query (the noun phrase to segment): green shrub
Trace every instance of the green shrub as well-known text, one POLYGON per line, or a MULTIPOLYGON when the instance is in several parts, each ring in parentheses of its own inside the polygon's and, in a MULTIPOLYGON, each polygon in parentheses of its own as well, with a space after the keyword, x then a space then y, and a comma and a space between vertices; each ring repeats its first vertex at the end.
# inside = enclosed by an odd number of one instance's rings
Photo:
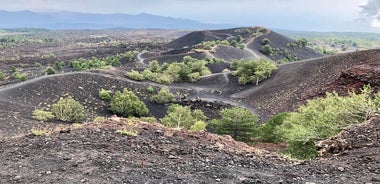
POLYGON ((55 69, 52 67, 47 67, 45 70, 45 75, 50 75, 55 74, 55 69))
POLYGON ((327 138, 338 134, 342 129, 352 124, 361 123, 380 113, 380 93, 372 94, 373 92, 369 87, 365 87, 360 94, 350 93, 350 95, 345 97, 339 95, 335 93, 327 93, 326 98, 319 98, 308 101, 306 105, 301 106, 297 111, 289 114, 285 119, 280 127, 279 131, 282 135, 283 139, 289 144, 292 144, 287 153, 296 158, 305 151, 304 155, 309 155, 309 149, 305 149, 303 143, 309 145, 311 150, 312 144, 314 145, 314 141, 327 138))
POLYGON ((267 55, 272 55, 274 53, 274 49, 269 45, 263 45, 261 48, 261 52, 267 55))
POLYGON ((111 99, 111 95, 109 90, 102 89, 100 90, 99 91, 99 98, 102 100, 106 101, 110 101, 111 99))
POLYGON ((260 125, 260 126, 258 129, 258 141, 263 142, 270 142, 277 143, 281 141, 282 139, 281 135, 278 131, 280 125, 281 126, 286 118, 289 116, 289 113, 280 113, 272 118, 267 122, 264 124, 260 125))
POLYGON ((314 141, 308 140, 310 141, 305 142, 301 141, 291 141, 287 143, 287 147, 284 153, 288 155, 292 158, 303 160, 306 160, 314 158, 318 155, 314 141))
POLYGON ((207 124, 203 121, 197 121, 190 127, 190 131, 204 131, 206 128, 207 124))
POLYGON ((154 93, 155 89, 151 86, 148 86, 146 89, 147 92, 150 93, 154 93))
POLYGON ((137 71, 133 70, 132 70, 126 74, 126 76, 132 79, 139 81, 141 81, 145 79, 144 75, 137 71))
POLYGON ((143 116, 148 115, 149 111, 145 104, 131 91, 127 90, 129 89, 124 89, 123 92, 117 91, 116 91, 114 96, 111 101, 110 108, 112 112, 125 117, 132 116, 143 116))
POLYGON ((85 109, 84 106, 77 101, 71 97, 63 97, 65 98, 60 98, 52 107, 52 112, 57 119, 66 122, 80 122, 84 120, 86 115, 85 109))
POLYGON ((120 67, 122 65, 120 61, 121 60, 116 59, 112 61, 111 65, 114 67, 120 67))
POLYGON ((0 81, 2 81, 6 80, 6 76, 1 70, 0 72, 0 81))
POLYGON ((55 118, 54 114, 52 112, 48 111, 40 110, 36 109, 35 111, 34 109, 32 116, 33 118, 38 120, 41 121, 47 121, 55 118))
POLYGON ((259 119, 258 116, 252 113, 248 110, 240 107, 231 107, 233 108, 228 108, 220 110, 221 118, 219 119, 213 119, 210 124, 210 127, 215 133, 223 135, 231 135, 235 139, 241 141, 247 142, 251 142, 253 138, 257 137, 257 129, 258 125, 257 123, 259 119))
POLYGON ((267 45, 271 43, 271 42, 268 38, 264 38, 261 43, 264 45, 267 45))
POLYGON ((174 105, 169 106, 167 113, 165 117, 161 119, 161 123, 165 125, 166 127, 175 128, 184 128, 189 130, 197 121, 205 121, 205 117, 202 111, 199 110, 195 113, 191 111, 190 107, 186 106, 182 106, 177 104, 172 104, 174 105))
POLYGON ((161 104, 165 104, 166 103, 175 101, 174 95, 167 89, 169 88, 163 87, 165 88, 161 88, 159 92, 155 95, 154 94, 151 98, 151 101, 161 104))
POLYGON ((61 62, 57 61, 58 62, 55 62, 53 67, 54 67, 55 70, 62 70, 63 65, 64 67, 64 63, 62 60, 61 62))
POLYGON ((13 73, 13 78, 16 80, 22 81, 26 81, 27 79, 27 78, 26 74, 22 73, 21 73, 18 71, 17 71, 13 73))

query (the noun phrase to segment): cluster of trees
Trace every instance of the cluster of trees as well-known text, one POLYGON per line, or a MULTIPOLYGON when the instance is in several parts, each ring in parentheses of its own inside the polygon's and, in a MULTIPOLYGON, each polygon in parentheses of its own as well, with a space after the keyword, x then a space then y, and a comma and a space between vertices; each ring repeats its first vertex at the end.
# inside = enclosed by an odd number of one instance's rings
POLYGON ((203 42, 199 44, 201 48, 201 49, 208 50, 212 50, 215 46, 220 45, 231 46, 237 48, 244 49, 245 45, 239 43, 244 40, 243 39, 239 34, 237 37, 237 38, 230 41, 226 40, 221 40, 207 41, 203 41, 203 42))
POLYGON ((202 76, 210 74, 211 72, 207 66, 208 62, 204 60, 200 60, 193 58, 189 56, 185 56, 182 62, 166 63, 160 65, 157 61, 153 61, 149 64, 148 68, 141 72, 136 71, 132 70, 133 71, 127 73, 126 76, 135 80, 142 80, 146 79, 157 83, 164 84, 170 84, 174 82, 195 82, 199 80, 202 76))
POLYGON ((268 60, 264 58, 260 58, 262 59, 252 60, 243 60, 245 59, 237 60, 233 60, 230 66, 234 71, 232 75, 237 76, 240 85, 241 84, 246 84, 252 82, 256 82, 256 86, 260 81, 264 79, 269 78, 273 71, 277 69, 276 65, 271 61, 268 60))
POLYGON ((134 59, 134 52, 130 51, 128 51, 128 52, 106 57, 101 59, 94 57, 90 59, 86 59, 82 58, 76 59, 69 62, 69 66, 75 69, 76 70, 83 70, 98 69, 105 68, 113 66, 114 67, 120 67, 121 65, 121 59, 125 59, 128 61, 133 61, 134 59))

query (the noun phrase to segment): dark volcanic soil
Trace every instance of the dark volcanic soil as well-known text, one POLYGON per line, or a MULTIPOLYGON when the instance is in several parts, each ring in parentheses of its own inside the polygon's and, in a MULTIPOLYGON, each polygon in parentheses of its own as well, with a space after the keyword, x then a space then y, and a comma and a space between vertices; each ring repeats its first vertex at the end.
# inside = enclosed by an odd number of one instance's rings
POLYGON ((69 126, 56 128, 51 136, 37 136, 29 135, 9 140, 0 141, 0 183, 304 183, 308 182, 319 183, 375 183, 380 181, 379 144, 379 120, 367 123, 372 129, 361 128, 371 131, 349 131, 349 137, 364 137, 353 143, 354 146, 347 150, 341 155, 327 155, 316 160, 298 163, 280 157, 272 153, 250 147, 243 143, 233 141, 229 136, 219 136, 208 133, 191 133, 181 130, 166 129, 158 124, 137 123, 114 117, 100 124, 86 124, 78 127, 69 126), (135 137, 116 133, 116 130, 137 130, 139 134, 135 137), (365 137, 372 138, 370 142, 365 137), (366 143, 375 143, 370 146, 366 143))

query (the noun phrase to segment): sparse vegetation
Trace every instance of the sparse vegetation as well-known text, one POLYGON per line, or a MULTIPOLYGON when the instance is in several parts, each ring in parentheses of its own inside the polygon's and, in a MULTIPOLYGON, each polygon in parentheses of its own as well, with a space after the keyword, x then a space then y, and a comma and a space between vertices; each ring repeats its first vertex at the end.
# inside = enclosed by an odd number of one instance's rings
POLYGON ((12 74, 14 75, 12 75, 15 80, 24 81, 28 80, 27 79, 27 77, 25 73, 19 73, 21 72, 17 70, 12 74))
POLYGON ((36 109, 37 110, 33 111, 32 117, 35 119, 36 119, 43 122, 54 119, 55 117, 53 113, 49 111, 47 111, 36 109))
POLYGON ((136 137, 138 134, 138 132, 134 130, 120 129, 121 130, 116 130, 116 133, 129 136, 134 137, 136 137))
POLYGON ((37 136, 50 136, 52 132, 52 131, 47 128, 35 128, 31 129, 31 134, 37 136))
POLYGON ((233 60, 230 67, 234 70, 233 75, 238 77, 239 84, 246 84, 251 82, 255 82, 257 86, 260 81, 264 79, 269 78, 273 71, 277 69, 276 65, 272 62, 263 58, 262 59, 254 60, 233 60))
POLYGON ((74 123, 83 121, 85 119, 86 115, 86 111, 83 105, 71 97, 61 97, 52 107, 52 112, 55 117, 59 120, 66 122, 70 122, 74 123))
POLYGON ((149 111, 145 104, 131 91, 127 89, 124 89, 123 92, 117 91, 115 93, 112 99, 111 100, 110 109, 112 112, 125 117, 134 116, 143 116, 148 115, 149 111))

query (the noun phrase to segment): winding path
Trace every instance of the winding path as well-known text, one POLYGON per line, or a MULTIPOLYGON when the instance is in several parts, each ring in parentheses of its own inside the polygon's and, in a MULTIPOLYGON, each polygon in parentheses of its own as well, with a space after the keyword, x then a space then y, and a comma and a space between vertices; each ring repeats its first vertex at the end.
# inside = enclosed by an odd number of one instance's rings
POLYGON ((148 65, 144 63, 144 59, 145 60, 142 56, 142 55, 147 52, 144 51, 142 52, 140 52, 137 56, 137 58, 139 62, 142 66, 142 67, 146 68, 147 66, 148 65))

